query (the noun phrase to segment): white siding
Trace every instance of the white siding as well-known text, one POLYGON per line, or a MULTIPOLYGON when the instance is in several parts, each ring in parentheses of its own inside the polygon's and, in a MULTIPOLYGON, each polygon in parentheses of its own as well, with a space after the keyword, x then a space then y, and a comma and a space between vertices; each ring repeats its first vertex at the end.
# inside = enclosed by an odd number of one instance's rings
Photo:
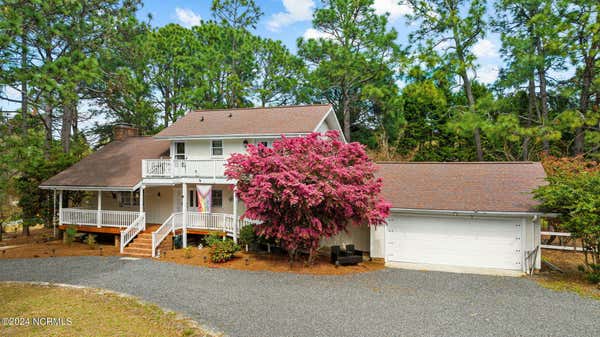
POLYGON ((339 245, 343 247, 348 244, 355 244, 355 249, 367 252, 369 252, 370 248, 369 237, 369 228, 366 226, 357 227, 355 226, 351 226, 347 228, 347 232, 343 232, 333 237, 321 240, 321 246, 326 246, 339 245))

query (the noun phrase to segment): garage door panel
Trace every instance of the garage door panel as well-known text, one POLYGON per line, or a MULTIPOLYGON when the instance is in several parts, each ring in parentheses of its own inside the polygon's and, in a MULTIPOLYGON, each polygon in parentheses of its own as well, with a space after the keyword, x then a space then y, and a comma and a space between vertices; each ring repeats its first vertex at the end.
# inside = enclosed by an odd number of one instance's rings
POLYGON ((429 264, 508 269, 520 269, 520 227, 519 220, 484 219, 457 217, 435 217, 397 216, 391 218, 388 223, 386 237, 386 253, 389 261, 429 264))

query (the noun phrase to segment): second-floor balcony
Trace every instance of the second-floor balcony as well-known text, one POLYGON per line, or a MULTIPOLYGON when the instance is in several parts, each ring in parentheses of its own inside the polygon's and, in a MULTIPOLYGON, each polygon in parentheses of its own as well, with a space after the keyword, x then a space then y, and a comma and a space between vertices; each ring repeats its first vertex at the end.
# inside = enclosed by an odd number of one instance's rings
POLYGON ((222 159, 183 160, 179 159, 148 159, 142 161, 142 178, 213 178, 211 179, 225 178, 224 172, 225 168, 226 160, 222 159))

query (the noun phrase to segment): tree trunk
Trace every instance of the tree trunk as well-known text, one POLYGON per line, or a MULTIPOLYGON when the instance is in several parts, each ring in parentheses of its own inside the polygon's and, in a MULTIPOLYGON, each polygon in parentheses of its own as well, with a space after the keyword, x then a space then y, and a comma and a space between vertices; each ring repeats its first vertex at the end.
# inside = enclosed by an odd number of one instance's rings
MULTIPOLYGON (((531 127, 534 116, 534 111, 536 108, 536 100, 535 85, 534 74, 533 71, 528 82, 528 111, 526 123, 526 127, 529 128, 531 127)), ((522 150, 522 160, 526 161, 529 160, 529 147, 530 137, 526 136, 523 141, 522 150)))
POLYGON ((343 119, 343 128, 344 128, 343 132, 347 142, 351 142, 351 130, 350 132, 351 120, 350 109, 348 96, 347 89, 343 89, 342 105, 343 119))
POLYGON ((62 124, 61 129, 61 142, 64 153, 70 153, 71 140, 72 120, 73 122, 72 113, 72 104, 67 102, 63 108, 62 124))
MULTIPOLYGON (((585 116, 589 107, 589 101, 590 95, 594 72, 594 65, 595 61, 593 57, 586 56, 584 61, 584 65, 585 64, 582 76, 582 84, 581 88, 579 109, 582 119, 585 119, 585 116)), ((575 129, 574 152, 576 155, 584 153, 585 129, 585 125, 575 129)))
MULTIPOLYGON (((28 104, 29 99, 28 94, 28 89, 27 80, 24 74, 22 74, 23 78, 21 80, 21 98, 22 132, 23 136, 27 134, 27 126, 28 104)), ((21 37, 21 71, 26 74, 27 64, 27 60, 26 31, 25 26, 23 29, 24 31, 21 37)))
MULTIPOLYGON (((542 62, 538 65, 537 69, 539 81, 540 100, 541 110, 541 123, 543 127, 547 126, 548 118, 548 103, 547 86, 545 64, 544 59, 545 61, 544 51, 539 38, 536 38, 536 48, 539 56, 541 56, 542 62)), ((550 147, 549 140, 544 138, 543 141, 543 151, 548 155, 550 147)))
POLYGON ((44 107, 45 113, 43 117, 45 128, 45 150, 44 154, 46 159, 50 159, 50 155, 53 137, 53 108, 50 104, 46 103, 44 107))

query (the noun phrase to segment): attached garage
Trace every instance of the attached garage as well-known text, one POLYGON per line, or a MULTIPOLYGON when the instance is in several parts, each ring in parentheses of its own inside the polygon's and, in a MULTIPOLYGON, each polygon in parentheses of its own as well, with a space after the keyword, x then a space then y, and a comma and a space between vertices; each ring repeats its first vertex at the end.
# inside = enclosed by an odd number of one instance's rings
POLYGON ((522 274, 531 263, 540 268, 541 252, 537 248, 540 243, 540 214, 535 209, 536 202, 531 198, 531 191, 544 182, 545 172, 539 163, 399 163, 381 164, 379 173, 384 181, 383 194, 392 205, 392 212, 385 226, 371 230, 370 256, 383 258, 387 266, 404 268, 509 275, 522 274))

